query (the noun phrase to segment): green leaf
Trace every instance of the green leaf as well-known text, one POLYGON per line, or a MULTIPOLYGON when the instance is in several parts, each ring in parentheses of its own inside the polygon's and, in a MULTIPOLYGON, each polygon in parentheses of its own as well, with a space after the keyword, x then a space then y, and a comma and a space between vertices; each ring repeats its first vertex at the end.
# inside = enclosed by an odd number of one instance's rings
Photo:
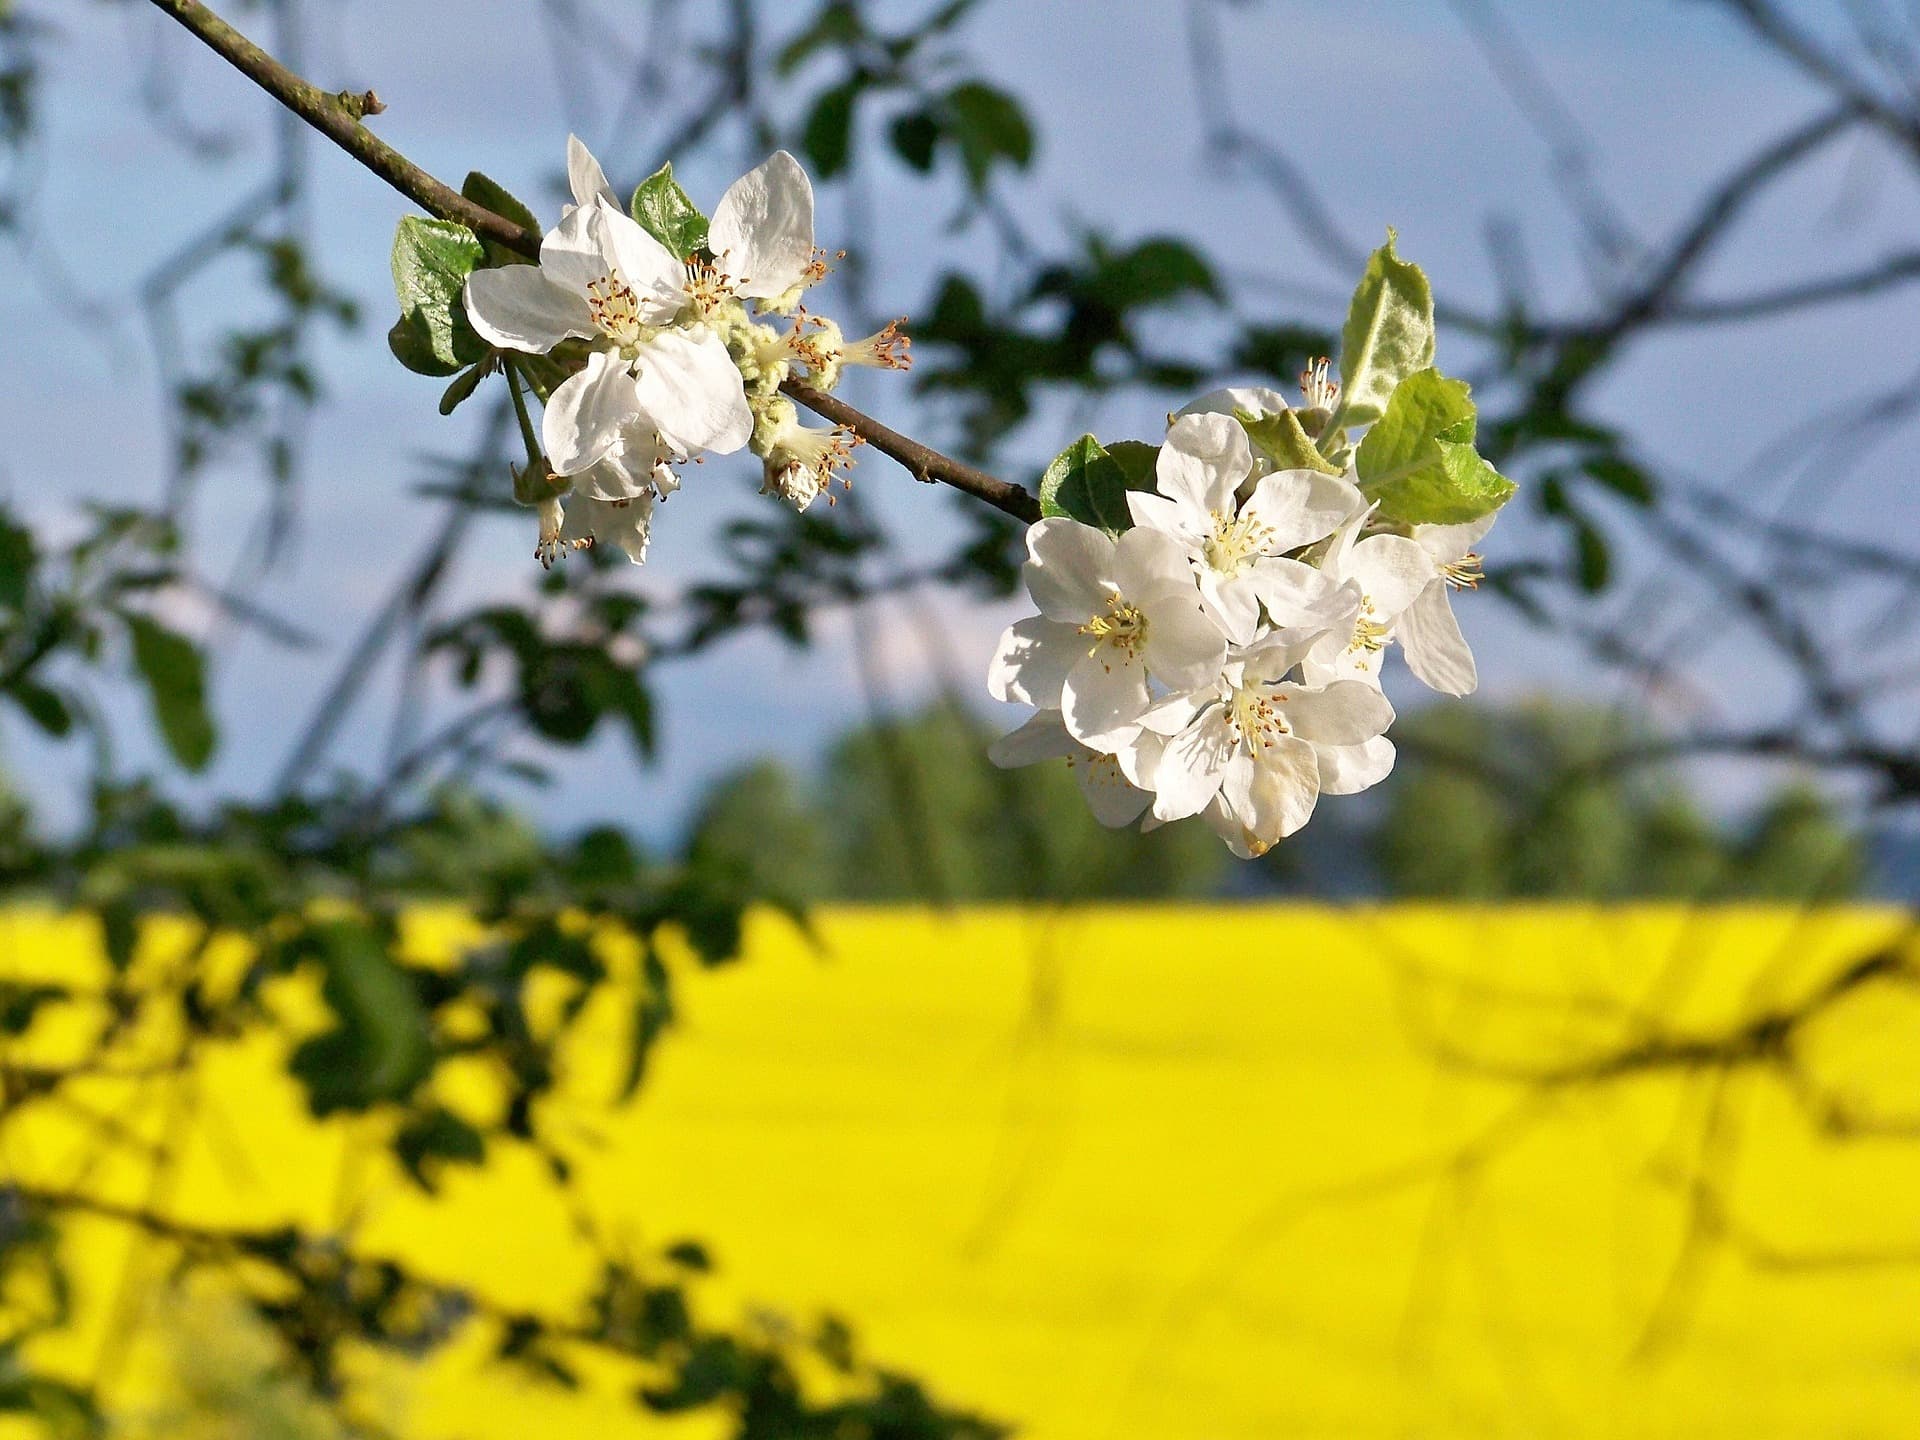
MULTIPOLYGON (((461 194, 466 198, 530 231, 540 233, 542 228, 531 210, 503 187, 481 172, 473 171, 468 174, 463 184, 461 194)), ((494 266, 519 263, 535 263, 532 258, 488 239, 482 243, 487 263, 494 266)))
POLYGON ((1131 527, 1125 495, 1127 488, 1126 473, 1095 437, 1087 433, 1068 446, 1047 467, 1040 484, 1041 511, 1044 517, 1067 517, 1116 535, 1131 527))
POLYGON ((1433 300, 1428 281, 1419 267, 1400 259, 1395 252, 1395 234, 1390 228, 1386 244, 1373 253, 1353 297, 1342 333, 1340 424, 1363 425, 1381 416, 1393 391, 1403 379, 1432 365, 1434 356, 1433 300))
POLYGON ((376 1103, 404 1098, 431 1072, 433 1054, 427 1019, 415 986, 372 932, 358 924, 342 921, 318 927, 312 933, 324 970, 323 997, 335 1015, 336 1025, 299 1045, 288 1068, 306 1087, 310 1109, 319 1117, 344 1109, 362 1110, 376 1103))
POLYGON ((933 167, 936 146, 942 132, 938 120, 924 109, 897 116, 891 124, 889 133, 894 150, 903 162, 916 171, 927 174, 933 167))
POLYGON ((1108 454, 1119 467, 1127 490, 1151 491, 1156 488, 1157 468, 1160 446, 1145 442, 1128 440, 1116 442, 1107 448, 1108 454))
POLYGON ((393 1147, 397 1158, 424 1190, 435 1194, 443 1169, 450 1164, 477 1166, 484 1163, 486 1150, 484 1135, 469 1122, 443 1107, 435 1106, 411 1118, 394 1136, 393 1147))
POLYGON ((490 369, 485 363, 478 363, 468 368, 455 378, 443 393, 438 407, 440 415, 448 415, 474 393, 481 381, 485 379, 490 369))
POLYGON ((136 666, 146 682, 158 727, 176 761, 190 771, 202 770, 215 749, 216 734, 206 701, 202 656, 187 639, 144 616, 128 615, 126 619, 136 666))
POLYGON ((15 681, 9 692, 30 720, 45 733, 58 737, 65 736, 72 728, 72 714, 66 702, 59 693, 30 680, 21 679, 15 681))
POLYGON ((1591 594, 1605 590, 1611 576, 1610 549, 1602 532, 1584 515, 1575 513, 1576 576, 1582 589, 1591 594))
POLYGON ((804 124, 801 143, 821 179, 832 178, 846 168, 850 156, 853 119, 856 101, 865 84, 863 77, 857 76, 822 92, 817 98, 804 124))
POLYGON ((0 607, 17 609, 24 604, 31 575, 37 562, 36 548, 32 532, 0 514, 0 607))
POLYGON ((1238 409, 1234 412, 1256 453, 1280 470, 1304 469, 1335 476, 1344 473, 1324 457, 1302 427, 1296 414, 1291 409, 1273 413, 1256 414, 1238 409))
POLYGON ((1590 477, 1634 505, 1645 507, 1654 504, 1655 484, 1651 476, 1639 466, 1620 457, 1603 455, 1588 458, 1583 463, 1583 468, 1590 477))
POLYGON ((952 116, 952 128, 969 180, 975 190, 983 189, 994 162, 1002 157, 1023 170, 1031 163, 1035 144, 1030 123, 1018 102, 1005 92, 984 84, 969 81, 952 88, 945 98, 952 116))
POLYGON ((678 183, 669 162, 637 187, 631 198, 630 209, 634 219, 678 259, 689 258, 706 246, 709 222, 678 183))
POLYGON ((1477 519, 1499 508, 1514 493, 1514 486, 1483 460, 1472 445, 1477 415, 1467 385, 1428 368, 1410 376, 1395 388, 1385 410, 1359 445, 1355 461, 1363 493, 1379 501, 1381 517, 1403 524, 1457 524, 1477 519))
POLYGON ((489 349, 468 323, 461 298, 466 279, 485 257, 482 245, 470 230, 454 223, 409 216, 399 222, 392 254, 392 271, 402 317, 389 336, 390 349, 402 363, 422 374, 449 375, 484 358, 489 349))

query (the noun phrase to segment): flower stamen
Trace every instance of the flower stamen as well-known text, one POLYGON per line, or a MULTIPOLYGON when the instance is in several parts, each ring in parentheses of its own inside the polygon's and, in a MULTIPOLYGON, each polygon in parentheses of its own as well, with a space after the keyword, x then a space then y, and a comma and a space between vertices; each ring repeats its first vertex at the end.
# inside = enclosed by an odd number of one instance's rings
POLYGON ((1457 560, 1441 566, 1442 577, 1449 587, 1457 589, 1476 589, 1484 576, 1481 557, 1476 552, 1469 552, 1457 560))
POLYGON ((1316 357, 1300 374, 1299 381, 1302 393, 1304 408, 1332 411, 1339 395, 1340 384, 1330 376, 1330 360, 1326 357, 1316 357))
POLYGON ((1117 593, 1108 595, 1106 615, 1097 615, 1078 627, 1078 633, 1095 639, 1096 645, 1110 644, 1132 656, 1144 646, 1146 638, 1146 617, 1139 608, 1127 602, 1117 593))
POLYGON ((617 274, 610 274, 587 284, 588 307, 594 323, 609 340, 622 349, 638 345, 644 334, 636 292, 617 274))

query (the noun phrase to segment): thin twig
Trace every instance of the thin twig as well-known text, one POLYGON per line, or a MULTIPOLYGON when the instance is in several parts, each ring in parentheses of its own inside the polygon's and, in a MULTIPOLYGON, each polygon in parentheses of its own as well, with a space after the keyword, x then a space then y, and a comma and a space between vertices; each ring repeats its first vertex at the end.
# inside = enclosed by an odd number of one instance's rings
MULTIPOLYGON (((541 236, 460 195, 372 134, 362 123, 365 96, 328 92, 303 79, 266 53, 198 0, 152 0, 157 7, 175 19, 259 86, 400 192, 433 215, 468 226, 476 234, 528 256, 539 256, 541 236)), ((1039 518, 1039 504, 1031 493, 901 435, 853 407, 804 384, 790 382, 783 388, 793 399, 831 421, 846 426, 922 480, 944 482, 1029 523, 1039 518)))

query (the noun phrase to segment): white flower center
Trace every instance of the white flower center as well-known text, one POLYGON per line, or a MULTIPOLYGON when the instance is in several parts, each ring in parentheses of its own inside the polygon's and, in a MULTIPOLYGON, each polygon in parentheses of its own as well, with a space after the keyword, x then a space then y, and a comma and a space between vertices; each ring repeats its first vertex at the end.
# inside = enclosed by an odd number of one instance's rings
POLYGON ((1280 737, 1292 733, 1281 709, 1286 697, 1255 685, 1235 688, 1228 702, 1228 727, 1235 740, 1252 755, 1271 747, 1280 737))
POLYGON ((1146 617, 1139 608, 1127 602, 1118 593, 1108 595, 1106 614, 1095 616, 1077 628, 1080 634, 1092 637, 1097 645, 1106 644, 1121 649, 1130 657, 1138 652, 1145 644, 1147 627, 1146 617))
POLYGON ((639 345, 644 335, 644 329, 639 316, 638 298, 634 290, 616 274, 610 274, 587 285, 587 300, 592 319, 601 332, 617 347, 625 349, 639 345))
POLYGON ((1213 533, 1204 546, 1204 557, 1209 568, 1227 576, 1237 575, 1253 559, 1263 555, 1273 534, 1273 528, 1251 516, 1230 517, 1216 510, 1212 513, 1213 533))
POLYGON ((1470 551, 1459 559, 1441 566, 1441 573, 1445 582, 1451 589, 1475 589, 1483 577, 1481 557, 1476 553, 1470 551))

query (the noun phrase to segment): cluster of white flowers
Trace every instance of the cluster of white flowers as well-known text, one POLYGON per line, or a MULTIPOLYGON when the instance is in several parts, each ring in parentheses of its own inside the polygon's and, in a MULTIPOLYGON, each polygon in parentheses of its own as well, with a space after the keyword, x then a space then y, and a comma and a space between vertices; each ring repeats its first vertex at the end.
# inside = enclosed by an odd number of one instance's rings
MULTIPOLYGON (((1039 613, 1008 628, 993 657, 988 686, 995 698, 1036 707, 1031 720, 996 743, 991 757, 1005 767, 1063 758, 1075 767, 1094 815, 1107 826, 1157 825, 1201 815, 1238 856, 1256 857, 1307 823, 1321 794, 1355 794, 1387 777, 1396 754, 1385 734, 1395 715, 1379 684, 1385 649, 1397 643, 1415 676, 1433 689, 1460 696, 1476 688, 1475 664, 1450 607, 1448 591, 1477 583, 1477 545, 1494 516, 1459 525, 1395 525, 1381 519, 1350 468, 1344 477, 1309 469, 1281 469, 1250 445, 1247 425, 1287 411, 1285 399, 1268 390, 1227 390, 1208 395, 1172 417, 1155 465, 1154 489, 1125 492, 1132 525, 1117 534, 1061 515, 1040 520, 1028 531, 1025 582, 1039 613)), ((1323 365, 1302 378, 1308 405, 1293 416, 1325 425, 1332 390, 1323 365)))
POLYGON ((617 542, 637 564, 646 556, 654 505, 679 487, 678 465, 748 447, 764 460, 764 490, 803 509, 840 477, 858 438, 844 429, 805 426, 779 388, 797 367, 818 387, 830 390, 848 364, 906 368, 907 344, 896 323, 864 341, 846 342, 834 323, 805 313, 801 296, 826 274, 825 256, 814 245, 814 197, 809 179, 795 157, 781 150, 728 188, 707 226, 705 245, 678 255, 622 208, 595 157, 570 136, 568 168, 573 200, 543 241, 538 264, 478 269, 467 278, 463 306, 476 333, 497 350, 552 357, 569 373, 546 394, 541 429, 540 560, 548 565, 565 549, 617 542), (749 314, 748 301, 758 316, 791 317, 784 329, 749 314))

